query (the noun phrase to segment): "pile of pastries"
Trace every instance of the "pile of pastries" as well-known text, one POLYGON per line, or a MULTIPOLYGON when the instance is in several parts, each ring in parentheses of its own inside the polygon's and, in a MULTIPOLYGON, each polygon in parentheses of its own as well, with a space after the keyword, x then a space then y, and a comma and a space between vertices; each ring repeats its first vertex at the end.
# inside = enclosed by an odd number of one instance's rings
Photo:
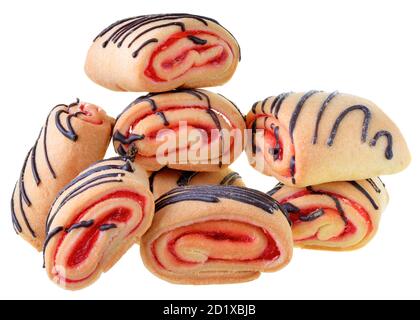
POLYGON ((398 172, 409 166, 410 154, 401 132, 381 109, 368 100, 337 92, 310 91, 305 93, 284 93, 255 103, 245 118, 233 102, 223 96, 198 88, 221 85, 232 77, 240 60, 240 47, 232 34, 214 19, 191 14, 155 14, 119 20, 102 31, 94 40, 88 52, 85 67, 86 74, 96 83, 114 91, 151 92, 133 101, 115 120, 94 104, 79 101, 55 106, 49 114, 33 146, 27 154, 11 199, 12 219, 15 232, 43 253, 45 270, 52 281, 66 289, 76 290, 90 285, 115 264, 131 246, 140 244, 142 262, 155 275, 170 282, 184 284, 236 283, 256 279, 261 273, 278 271, 291 261, 294 246, 313 249, 348 250, 359 248, 371 240, 378 228, 380 217, 388 202, 388 194, 379 176, 398 172), (271 191, 265 193, 246 187, 239 174, 228 168, 245 149, 251 165, 264 174, 277 178, 279 182, 271 191), (103 159, 111 140, 118 157, 103 159), (171 135, 175 143, 161 152, 171 135), (199 139, 201 153, 194 152, 199 139))

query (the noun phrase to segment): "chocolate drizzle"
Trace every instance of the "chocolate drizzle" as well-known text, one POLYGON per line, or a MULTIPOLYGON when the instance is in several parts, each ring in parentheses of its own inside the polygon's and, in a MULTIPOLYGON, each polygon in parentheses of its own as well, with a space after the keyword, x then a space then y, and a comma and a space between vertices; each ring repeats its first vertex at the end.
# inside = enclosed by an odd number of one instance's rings
POLYGON ((15 210, 14 197, 16 190, 17 185, 15 185, 12 195, 11 200, 11 213, 12 221, 14 229, 17 234, 22 232, 22 228, 18 220, 17 219, 15 210))
POLYGON ((156 112, 156 116, 157 114, 162 120, 164 124, 164 126, 169 126, 170 124, 167 119, 164 113, 159 111, 160 112, 156 112))
POLYGON ((69 114, 69 112, 65 110, 60 110, 56 112, 55 117, 55 123, 58 130, 67 138, 73 141, 76 141, 78 137, 73 128, 71 122, 71 118, 77 115, 73 114, 69 114), (67 114, 66 121, 67 127, 68 129, 65 128, 61 122, 60 116, 63 113, 67 114))
POLYGON ((184 186, 189 185, 193 177, 195 177, 198 173, 199 172, 189 171, 182 171, 179 178, 176 183, 178 187, 179 186, 184 186))
POLYGON ((47 146, 47 135, 49 118, 48 116, 45 124, 44 127, 44 128, 43 147, 44 145, 44 156, 49 170, 54 179, 58 178, 57 177, 55 172, 51 164, 48 153, 47 146))
POLYGON ((113 136, 113 140, 116 141, 121 142, 119 143, 127 145, 132 143, 134 143, 133 142, 142 140, 146 137, 142 134, 140 135, 134 134, 130 134, 128 138, 126 137, 117 130, 116 131, 113 136))
POLYGON ((306 101, 312 96, 320 92, 320 91, 315 90, 311 90, 303 95, 298 102, 292 114, 289 125, 289 131, 292 144, 294 144, 294 132, 300 114, 304 106, 306 101))
MULTIPOLYGON (((216 20, 207 17, 184 13, 174 13, 170 14, 166 14, 144 15, 121 20, 119 20, 103 30, 94 40, 95 41, 102 37, 115 28, 115 29, 102 44, 102 48, 106 48, 110 42, 114 43, 119 49, 123 46, 126 39, 136 31, 149 24, 161 21, 172 21, 182 19, 193 19, 201 22, 204 26, 208 26, 208 21, 215 23, 223 28, 216 20)), ((157 29, 171 27, 175 26, 179 27, 181 31, 185 31, 186 29, 184 22, 174 22, 164 23, 150 27, 135 36, 128 45, 129 48, 142 37, 152 31, 157 29)), ((133 58, 138 57, 139 52, 147 45, 154 42, 158 42, 157 38, 152 38, 147 40, 137 49, 132 54, 133 58)), ((192 35, 187 38, 197 45, 205 45, 207 41, 192 35)), ((233 36, 229 31, 225 29, 229 34, 233 36)))
POLYGON ((312 142, 314 145, 317 144, 319 128, 320 123, 324 113, 329 104, 339 93, 338 91, 335 91, 330 94, 327 97, 322 104, 317 116, 315 129, 312 142))
POLYGON ((112 229, 117 228, 117 225, 113 223, 111 224, 104 224, 99 227, 99 230, 102 231, 106 231, 112 229))
POLYGON ((59 211, 64 205, 75 197, 88 190, 99 185, 111 183, 119 183, 123 182, 122 178, 124 177, 126 172, 132 172, 134 171, 129 160, 120 158, 121 164, 109 164, 99 165, 99 164, 108 162, 111 160, 103 160, 96 163, 90 167, 84 172, 77 177, 65 187, 59 193, 51 207, 46 224, 46 230, 48 231, 54 219, 59 211), (71 188, 72 188, 72 190, 68 192, 66 196, 61 199, 59 204, 53 214, 52 210, 60 196, 71 188), (104 173, 91 178, 89 177, 97 172, 116 170, 116 172, 104 173), (79 183, 79 185, 74 186, 79 183))
POLYGON ((380 193, 381 193, 381 190, 374 181, 373 179, 366 179, 366 180, 372 187, 375 191, 375 192, 380 193))
POLYGON ((284 101, 292 92, 287 92, 279 95, 274 99, 271 105, 270 111, 273 116, 277 118, 282 105, 284 101))
POLYGON ((222 185, 233 185, 233 184, 236 180, 241 179, 241 176, 236 172, 231 172, 225 176, 221 181, 219 184, 222 185))
POLYGON ((347 227, 348 224, 348 220, 346 216, 343 208, 341 204, 339 199, 335 196, 331 194, 322 191, 316 190, 314 190, 313 187, 307 187, 306 189, 312 194, 323 195, 327 196, 333 200, 335 204, 336 208, 339 213, 341 218, 344 222, 347 227))
POLYGON ((54 228, 51 232, 47 233, 45 241, 43 247, 43 268, 45 268, 45 250, 47 247, 50 241, 58 234, 63 231, 64 231, 64 227, 60 226, 54 228))
POLYGON ((37 186, 39 185, 41 181, 37 167, 36 160, 36 153, 38 142, 42 132, 42 128, 34 145, 31 152, 31 166, 33 177, 37 186))
POLYGON ((356 105, 349 107, 346 109, 339 115, 334 124, 327 142, 327 145, 331 147, 333 144, 338 130, 341 123, 348 114, 354 111, 358 111, 359 110, 363 112, 364 114, 364 118, 362 128, 362 132, 361 139, 362 143, 365 143, 367 139, 368 130, 370 122, 372 116, 370 111, 369 108, 363 105, 356 105))
POLYGON ((270 148, 269 152, 273 155, 273 161, 275 161, 279 159, 281 154, 281 148, 279 132, 279 127, 277 126, 275 126, 273 131, 275 139, 275 144, 274 148, 270 148))
POLYGON ((191 35, 190 34, 187 38, 193 42, 194 44, 199 45, 203 45, 207 44, 207 40, 199 38, 195 36, 191 35))
MULTIPOLYGON (((152 110, 155 114, 161 118, 165 126, 169 126, 170 124, 163 111, 159 111, 159 107, 154 99, 154 97, 161 95, 170 94, 188 94, 200 100, 201 101, 205 101, 207 105, 206 111, 211 118, 216 128, 220 131, 221 135, 220 139, 223 144, 223 131, 221 131, 222 127, 218 115, 213 108, 211 103, 210 98, 205 92, 195 89, 185 89, 181 88, 166 92, 156 93, 150 93, 146 95, 142 96, 138 98, 133 102, 117 117, 117 122, 120 117, 132 107, 136 105, 145 101, 148 102, 152 110)), ((116 141, 121 144, 116 148, 119 155, 126 156, 127 154, 126 150, 123 146, 131 145, 132 142, 145 139, 145 135, 126 134, 129 136, 126 136, 122 133, 116 130, 113 136, 114 142, 116 141)), ((237 106, 232 103, 242 118, 243 116, 237 107, 237 106)))
POLYGON ((324 210, 322 208, 317 210, 316 210, 307 215, 301 215, 299 216, 299 220, 303 222, 308 222, 313 221, 317 219, 325 214, 324 210))
POLYGON ((354 187, 367 198, 374 208, 376 210, 380 209, 379 208, 379 207, 374 200, 367 190, 364 189, 360 184, 355 181, 351 181, 347 182, 349 183, 354 187))
POLYGON ((280 182, 273 188, 273 189, 267 192, 267 195, 272 196, 279 191, 284 187, 284 184, 280 182))
POLYGON ((387 160, 391 160, 393 157, 393 137, 391 133, 387 131, 383 130, 378 132, 377 132, 374 137, 370 142, 370 146, 373 147, 375 147, 377 143, 377 142, 381 137, 385 137, 387 140, 387 146, 385 152, 385 156, 387 160))
POLYGON ((69 227, 70 228, 65 229, 66 233, 70 233, 72 231, 76 229, 83 228, 87 228, 91 227, 94 223, 94 221, 92 218, 91 220, 83 221, 76 223, 69 227))
POLYGON ((154 180, 157 175, 163 170, 167 167, 164 167, 160 169, 160 170, 152 172, 149 177, 149 188, 152 193, 153 193, 154 189, 154 180))
POLYGON ((300 209, 296 206, 289 202, 286 202, 281 204, 284 210, 285 209, 289 214, 294 213, 299 213, 300 211, 300 209))
POLYGON ((288 217, 288 213, 284 211, 279 203, 268 195, 259 191, 243 187, 212 185, 203 185, 201 186, 189 186, 179 187, 172 190, 161 196, 156 202, 156 212, 170 205, 185 201, 197 201, 211 203, 219 203, 223 199, 228 199, 244 203, 258 208, 270 214, 273 214, 277 211, 281 211, 287 219, 288 217))

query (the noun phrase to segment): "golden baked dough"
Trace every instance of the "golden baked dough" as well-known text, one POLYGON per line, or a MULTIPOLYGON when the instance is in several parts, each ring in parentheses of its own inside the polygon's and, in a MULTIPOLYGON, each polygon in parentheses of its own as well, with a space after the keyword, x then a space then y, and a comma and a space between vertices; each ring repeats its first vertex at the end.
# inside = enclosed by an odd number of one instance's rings
POLYGON ((62 188, 83 170, 93 163, 103 158, 110 141, 114 119, 109 117, 102 109, 92 104, 77 101, 68 105, 60 104, 52 109, 34 145, 29 151, 24 162, 19 179, 14 190, 11 202, 12 218, 15 231, 37 249, 41 250, 45 235, 45 220, 50 206, 60 189, 62 188))
POLYGON ((291 231, 287 216, 278 203, 264 193, 243 187, 211 185, 202 186, 185 186, 174 189, 157 199, 155 218, 151 227, 141 240, 141 252, 144 263, 149 270, 159 277, 170 282, 184 284, 217 284, 249 281, 257 278, 261 272, 274 272, 287 265, 292 256, 293 243, 291 231))
POLYGON ((373 178, 365 180, 334 182, 303 188, 289 187, 280 183, 272 190, 268 194, 274 198, 289 212, 292 223, 292 229, 295 246, 312 249, 337 250, 351 250, 359 248, 367 244, 373 237, 377 231, 381 215, 388 203, 389 198, 385 186, 379 178, 373 178))
POLYGON ((150 192, 146 172, 129 161, 122 158, 113 158, 106 160, 100 161, 83 172, 62 190, 52 206, 47 221, 47 237, 44 247, 44 259, 46 270, 50 279, 63 288, 72 290, 81 289, 96 281, 102 273, 108 271, 119 259, 151 225, 154 212, 154 204, 153 197, 150 192))
POLYGON ((158 198, 167 192, 178 187, 190 185, 222 185, 245 186, 240 175, 228 168, 226 168, 216 172, 207 172, 185 171, 175 170, 167 168, 164 168, 158 171, 151 172, 149 178, 150 189, 156 199, 158 198))
POLYGON ((240 58, 240 51, 238 43, 232 35, 214 19, 190 14, 154 14, 156 15, 139 16, 121 20, 109 26, 96 37, 88 53, 85 66, 86 73, 93 81, 111 90, 124 91, 162 92, 181 87, 191 88, 206 87, 220 85, 226 82, 232 77, 240 58))
POLYGON ((114 128, 113 141, 116 152, 123 156, 134 156, 137 163, 149 171, 156 171, 166 166, 174 169, 196 171, 217 171, 233 162, 239 156, 243 149, 243 132, 245 128, 245 122, 241 113, 232 102, 220 95, 203 90, 181 89, 180 90, 143 96, 137 99, 127 107, 118 118, 114 128), (169 144, 172 138, 175 140, 173 144, 169 144))
POLYGON ((252 142, 247 150, 250 156, 257 155, 255 165, 264 173, 275 177, 286 185, 301 187, 333 181, 359 180, 399 172, 410 164, 410 153, 401 132, 387 115, 373 103, 365 99, 350 95, 336 92, 330 93, 315 91, 304 93, 285 93, 275 97, 270 97, 254 104, 246 119, 248 128, 252 130, 252 142), (259 134, 259 129, 263 129, 264 135, 259 134))

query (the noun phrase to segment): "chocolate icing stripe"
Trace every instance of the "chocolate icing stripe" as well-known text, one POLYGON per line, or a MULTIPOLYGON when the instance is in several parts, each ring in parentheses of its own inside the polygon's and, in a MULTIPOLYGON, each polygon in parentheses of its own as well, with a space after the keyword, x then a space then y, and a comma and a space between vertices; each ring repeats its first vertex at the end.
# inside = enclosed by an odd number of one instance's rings
POLYGON ((267 195, 272 196, 277 192, 283 188, 284 186, 284 184, 280 182, 273 188, 273 189, 267 192, 267 195))
POLYGON ((241 176, 236 172, 231 172, 223 178, 219 184, 222 185, 232 185, 236 180, 241 179, 241 176))
POLYGON ((267 103, 267 101, 272 97, 267 97, 269 98, 266 98, 262 101, 261 106, 261 112, 265 114, 265 107, 267 103))
POLYGON ((49 118, 51 116, 48 116, 46 122, 44 126, 44 134, 43 138, 44 154, 45 159, 49 170, 54 179, 58 178, 57 177, 55 172, 52 166, 48 155, 47 142, 47 137, 49 118))
POLYGON ((303 95, 298 102, 292 114, 289 125, 289 131, 292 144, 294 143, 294 131, 296 127, 299 116, 303 108, 306 101, 312 96, 320 92, 320 91, 315 90, 311 90, 303 95))
POLYGON ((165 14, 143 15, 138 16, 120 20, 112 24, 108 27, 103 30, 94 40, 95 42, 98 38, 102 37, 114 28, 120 25, 124 24, 124 25, 115 30, 105 42, 104 48, 111 40, 115 43, 119 40, 120 37, 128 33, 130 34, 134 31, 143 26, 151 23, 160 21, 169 20, 173 20, 185 18, 189 18, 197 20, 201 22, 205 25, 208 26, 207 20, 220 25, 216 20, 206 17, 184 13, 173 13, 169 14, 165 14), (135 30, 131 29, 136 28, 135 30))
POLYGON ((296 206, 291 203, 287 202, 280 205, 290 214, 293 213, 299 213, 300 211, 300 209, 296 206))
POLYGON ((63 113, 69 114, 68 113, 66 110, 60 110, 55 113, 55 123, 57 128, 60 132, 62 134, 67 138, 73 141, 76 141, 77 139, 77 135, 73 129, 70 122, 71 117, 67 117, 66 120, 68 127, 68 129, 65 129, 61 122, 60 115, 63 113))
POLYGON ((152 193, 153 193, 154 187, 154 180, 157 175, 163 170, 167 168, 165 167, 162 168, 157 171, 152 172, 149 177, 149 188, 152 193))
POLYGON ((207 40, 203 39, 200 38, 193 35, 189 35, 187 38, 195 44, 198 45, 203 45, 207 44, 207 40))
POLYGON ((136 141, 139 141, 144 139, 145 137, 144 135, 130 134, 127 138, 117 130, 113 136, 113 140, 116 141, 120 142, 121 144, 128 145, 136 141))
POLYGON ((366 179, 366 180, 372 187, 375 191, 375 192, 380 193, 381 193, 381 190, 374 181, 373 179, 366 179))
POLYGON ((106 180, 91 184, 92 183, 88 184, 87 185, 84 189, 76 189, 79 190, 68 195, 61 201, 53 215, 49 215, 49 216, 47 220, 47 225, 46 229, 48 233, 51 226, 51 225, 59 211, 62 207, 72 199, 77 196, 90 189, 97 186, 109 183, 120 183, 124 181, 121 179, 113 179, 111 180, 106 180))
POLYGON ((349 107, 342 112, 337 118, 334 124, 329 137, 327 143, 328 146, 332 146, 334 142, 338 130, 341 123, 350 112, 361 110, 364 114, 364 118, 363 122, 361 139, 362 143, 365 143, 367 138, 368 130, 370 122, 372 116, 370 111, 369 108, 363 105, 354 105, 350 107, 349 107))
POLYGON ((307 187, 307 189, 310 193, 320 195, 324 195, 330 198, 334 201, 336 208, 345 224, 346 225, 348 224, 348 220, 346 216, 343 208, 341 204, 339 199, 335 196, 318 190, 314 190, 313 187, 307 187))
POLYGON ((55 228, 51 231, 52 232, 47 233, 45 241, 43 247, 43 268, 45 268, 45 251, 49 243, 53 238, 55 236, 61 232, 64 231, 64 227, 60 226, 55 228))
POLYGON ((27 165, 28 159, 32 151, 32 147, 27 154, 25 158, 23 166, 21 170, 19 181, 19 184, 20 198, 24 198, 23 199, 28 207, 30 207, 32 203, 31 202, 28 196, 25 188, 24 177, 25 172, 27 165))
POLYGON ((14 229, 17 234, 22 232, 22 228, 18 220, 16 215, 15 208, 14 197, 16 192, 17 184, 15 184, 11 199, 11 213, 12 221, 14 229))
POLYGON ((329 104, 339 93, 338 91, 335 91, 330 94, 327 97, 322 104, 317 116, 315 129, 312 142, 314 145, 317 144, 319 128, 320 123, 324 113, 329 104))
POLYGON ((285 100, 292 92, 287 92, 281 94, 274 99, 272 105, 271 104, 271 109, 270 111, 274 117, 278 118, 278 115, 280 111, 282 105, 285 100))
POLYGON ((81 221, 77 223, 76 223, 69 227, 70 228, 65 229, 66 233, 70 233, 72 231, 76 229, 83 228, 87 228, 91 227, 94 223, 94 220, 92 219, 90 220, 85 221, 81 221))
POLYGON ((279 127, 277 126, 275 126, 273 132, 275 139, 275 146, 269 150, 272 155, 273 155, 273 159, 274 161, 279 160, 280 156, 281 147, 280 140, 279 131, 279 127))
POLYGON ((179 186, 184 186, 189 185, 193 177, 195 177, 198 173, 199 172, 189 171, 182 171, 180 176, 176 183, 178 187, 179 186))
POLYGON ((158 41, 159 40, 155 38, 151 38, 153 39, 150 39, 146 41, 141 45, 140 45, 138 49, 137 49, 132 53, 132 57, 135 58, 137 58, 138 55, 141 50, 148 45, 152 43, 157 43, 158 41))
POLYGON ((31 168, 34 180, 37 186, 39 185, 41 181, 37 167, 36 160, 36 154, 37 146, 42 132, 42 128, 32 149, 31 156, 31 168))
POLYGON ((351 181, 347 182, 349 183, 354 187, 367 198, 374 208, 376 210, 380 209, 379 208, 379 207, 374 200, 367 190, 364 189, 360 184, 355 181, 351 181))
POLYGON ((252 153, 254 156, 257 152, 256 139, 255 134, 256 136, 257 124, 257 120, 254 120, 251 127, 251 136, 252 142, 251 140, 252 153))
POLYGON ((387 140, 387 146, 385 152, 385 156, 387 160, 391 160, 393 157, 393 137, 391 133, 389 131, 381 130, 376 133, 374 137, 370 142, 370 146, 373 147, 375 147, 377 143, 377 142, 381 137, 385 137, 387 140))
POLYGON ((243 187, 229 186, 199 185, 201 186, 191 186, 179 187, 172 190, 161 196, 156 202, 156 212, 169 205, 183 201, 199 201, 213 203, 220 202, 220 198, 222 198, 237 201, 259 208, 272 215, 275 211, 280 210, 288 219, 288 214, 282 210, 281 206, 277 201, 265 194, 259 191, 243 187))
MULTIPOLYGON (((171 22, 173 23, 169 23, 156 26, 149 28, 139 34, 129 43, 128 48, 129 48, 142 36, 153 30, 166 27, 173 26, 177 26, 182 30, 180 31, 185 31, 185 24, 180 22, 171 22)), ((131 34, 132 33, 127 33, 127 35, 118 43, 118 47, 121 47, 124 41, 129 34, 131 34)), ((135 28, 134 27, 133 31, 137 30, 139 27, 135 28)))
POLYGON ((159 111, 160 112, 156 112, 156 116, 157 115, 162 119, 164 126, 169 126, 169 123, 164 113, 159 111))
POLYGON ((99 227, 99 230, 102 231, 106 231, 112 229, 117 228, 117 225, 113 223, 111 224, 104 224, 99 227))
POLYGON ((256 109, 259 103, 260 102, 255 102, 252 106, 252 108, 251 109, 253 114, 256 114, 256 109))
MULTIPOLYGON (((102 45, 105 48, 111 40, 115 44, 123 36, 122 42, 133 32, 146 25, 155 22, 163 21, 168 20, 174 20, 186 18, 190 18, 195 19, 202 22, 206 26, 209 24, 204 20, 211 20, 208 18, 187 14, 160 14, 156 15, 149 15, 139 16, 132 19, 132 21, 127 20, 115 25, 110 29, 108 31, 120 24, 127 23, 114 31, 102 45)), ((99 37, 101 37, 108 32, 101 33, 95 40, 99 37)))
POLYGON ((307 215, 301 215, 299 216, 299 220, 303 222, 308 222, 313 221, 319 218, 325 214, 324 210, 322 208, 317 210, 307 215))

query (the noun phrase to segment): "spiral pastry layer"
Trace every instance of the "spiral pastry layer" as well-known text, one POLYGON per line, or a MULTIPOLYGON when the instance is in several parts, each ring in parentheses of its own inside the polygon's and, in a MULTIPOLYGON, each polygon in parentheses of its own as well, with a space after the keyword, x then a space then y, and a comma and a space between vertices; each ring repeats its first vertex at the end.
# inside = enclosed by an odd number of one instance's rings
POLYGON ((233 103, 220 95, 203 90, 181 89, 176 91, 142 96, 129 105, 118 118, 114 128, 113 141, 115 149, 120 155, 134 157, 137 163, 149 171, 156 171, 166 166, 175 169, 197 171, 217 171, 233 162, 243 150, 243 134, 245 127, 245 122, 241 113, 233 103))
POLYGON ((41 251, 45 236, 45 222, 49 208, 59 190, 90 165, 103 157, 109 144, 114 119, 108 117, 102 109, 92 104, 82 102, 78 100, 68 105, 60 104, 54 107, 49 114, 33 146, 26 155, 19 179, 15 186, 11 201, 12 220, 15 231, 37 249, 41 251))
POLYGON ((108 271, 132 245, 150 226, 153 218, 154 210, 153 196, 150 192, 146 172, 129 161, 121 157, 101 161, 92 166, 78 176, 62 190, 51 208, 46 224, 47 236, 44 246, 44 261, 46 270, 50 279, 63 288, 73 290, 84 288, 98 279, 102 272, 108 271))
POLYGON ((265 174, 273 176, 283 183, 290 186, 303 187, 333 181, 343 181, 358 180, 398 172, 407 167, 410 162, 410 153, 403 137, 399 130, 389 117, 372 102, 355 96, 336 92, 328 93, 313 90, 305 93, 284 93, 274 97, 270 97, 254 104, 246 119, 248 128, 252 130, 252 138, 247 151, 252 165, 265 174))
POLYGON ((257 278, 261 272, 271 272, 279 270, 288 263, 292 255, 292 236, 287 216, 277 202, 263 193, 255 190, 233 186, 206 185, 179 187, 161 196, 156 202, 156 210, 155 219, 151 227, 141 240, 141 254, 146 267, 157 276, 169 282, 184 284, 207 284, 230 283, 249 281, 257 278))
POLYGON ((215 185, 236 186, 240 186, 244 187, 245 185, 240 175, 228 168, 226 168, 216 172, 207 172, 183 171, 170 169, 166 167, 158 171, 152 172, 149 177, 150 189, 156 199, 157 199, 164 194, 178 187, 198 185, 215 185))
POLYGON ((382 181, 378 178, 345 182, 334 182, 303 188, 289 187, 280 183, 272 190, 268 194, 278 201, 289 214, 292 222, 292 229, 295 246, 312 249, 337 250, 350 250, 357 249, 367 244, 373 237, 377 231, 381 215, 388 203, 388 194, 382 181))
POLYGON ((240 58, 240 48, 234 37, 214 19, 190 14, 156 14, 154 15, 138 16, 118 21, 105 29, 96 37, 87 55, 85 70, 88 76, 95 82, 111 90, 124 91, 162 92, 182 87, 189 88, 206 87, 220 85, 228 81, 235 71, 240 58))

